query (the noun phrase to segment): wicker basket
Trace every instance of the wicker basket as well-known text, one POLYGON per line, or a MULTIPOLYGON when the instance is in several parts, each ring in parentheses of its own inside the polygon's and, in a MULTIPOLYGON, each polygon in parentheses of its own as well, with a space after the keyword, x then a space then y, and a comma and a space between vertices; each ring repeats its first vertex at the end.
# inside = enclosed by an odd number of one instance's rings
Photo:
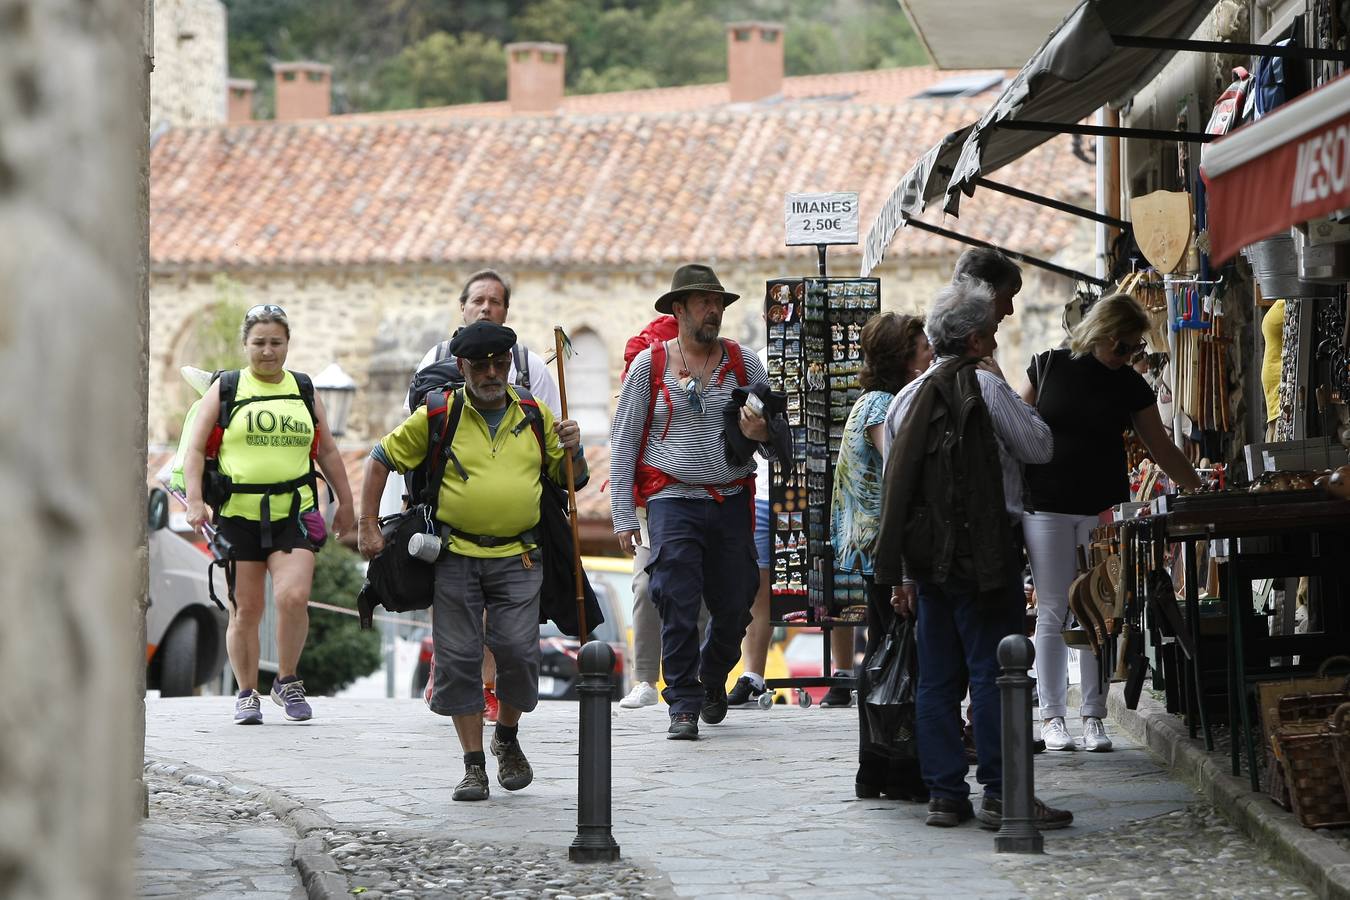
POLYGON ((1329 719, 1329 727, 1333 734, 1335 754, 1343 789, 1350 799, 1350 703, 1346 703, 1339 706, 1329 719))
POLYGON ((1266 787, 1266 792, 1275 803, 1288 811, 1291 807, 1290 794, 1283 764, 1277 756, 1272 740, 1266 747, 1266 767, 1265 771, 1266 787))
MULTIPOLYGON (((1283 722, 1277 727, 1274 737, 1275 757, 1283 766, 1293 812, 1301 824, 1310 828, 1350 825, 1350 800, 1337 763, 1337 748, 1340 732, 1333 730, 1331 721, 1305 722, 1283 722)), ((1280 701, 1281 712, 1298 708, 1296 698, 1285 698, 1280 701)))
MULTIPOLYGON (((1265 742, 1269 743, 1278 724, 1296 719, 1281 717, 1278 710, 1281 699, 1294 694, 1327 694, 1339 692, 1350 692, 1350 679, 1345 674, 1331 675, 1327 672, 1333 668, 1345 669, 1350 666, 1350 656, 1333 656, 1324 661, 1319 668, 1317 675, 1262 682, 1257 685, 1259 711, 1263 723, 1265 742)), ((1331 708, 1312 717, 1321 720, 1327 717, 1336 704, 1332 704, 1331 708)))

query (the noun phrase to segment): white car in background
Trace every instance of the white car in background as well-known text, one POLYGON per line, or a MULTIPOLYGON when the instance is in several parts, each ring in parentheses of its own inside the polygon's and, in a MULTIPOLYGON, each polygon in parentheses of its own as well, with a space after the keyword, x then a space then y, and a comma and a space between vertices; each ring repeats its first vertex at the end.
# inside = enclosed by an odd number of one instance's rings
MULTIPOLYGON (((218 679, 225 661, 227 614, 211 600, 208 587, 208 567, 211 558, 194 544, 169 529, 169 497, 162 489, 151 489, 148 502, 149 586, 150 604, 147 614, 147 689, 158 689, 162 697, 190 696, 201 686, 218 679)), ((225 580, 219 568, 211 569, 217 596, 227 603, 225 580)))

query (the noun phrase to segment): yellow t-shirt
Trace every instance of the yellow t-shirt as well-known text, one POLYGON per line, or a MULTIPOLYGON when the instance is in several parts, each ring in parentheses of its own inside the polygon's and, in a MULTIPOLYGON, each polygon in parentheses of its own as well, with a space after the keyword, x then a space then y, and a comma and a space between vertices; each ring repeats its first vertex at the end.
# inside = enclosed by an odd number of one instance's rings
MULTIPOLYGON (((474 408, 466 392, 463 396, 464 408, 452 442, 452 449, 468 477, 464 479, 451 461, 446 467, 439 492, 437 520, 466 533, 498 537, 514 537, 536 526, 539 520, 541 455, 538 442, 513 391, 508 389, 508 405, 493 437, 485 418, 474 408)), ((426 406, 421 406, 379 443, 385 455, 401 474, 420 464, 428 452, 428 420, 426 406)), ((525 552, 527 546, 519 540, 487 548, 466 539, 452 536, 447 546, 458 555, 479 558, 505 558, 525 552)), ((553 429, 554 417, 547 405, 540 403, 549 477, 560 479, 564 451, 553 429)))
MULTIPOLYGON (((267 484, 288 482, 309 472, 311 446, 314 436, 314 422, 303 400, 298 398, 299 390, 294 376, 287 370, 281 382, 276 384, 260 381, 245 368, 240 375, 235 401, 219 452, 219 470, 234 482, 244 484, 267 484), (298 399, 258 399, 245 404, 243 400, 256 397, 271 398, 292 395, 298 399)), ((262 494, 232 493, 219 514, 260 521, 262 494)), ((269 496, 269 513, 272 521, 286 518, 291 511, 292 497, 289 492, 269 496)), ((302 512, 315 507, 313 491, 306 485, 300 489, 302 512)))
POLYGON ((1261 328, 1264 341, 1264 351, 1261 370, 1261 379, 1265 394, 1267 421, 1275 421, 1279 416, 1279 389, 1282 371, 1283 341, 1283 328, 1285 313, 1285 300, 1279 299, 1271 306, 1262 319, 1261 328))

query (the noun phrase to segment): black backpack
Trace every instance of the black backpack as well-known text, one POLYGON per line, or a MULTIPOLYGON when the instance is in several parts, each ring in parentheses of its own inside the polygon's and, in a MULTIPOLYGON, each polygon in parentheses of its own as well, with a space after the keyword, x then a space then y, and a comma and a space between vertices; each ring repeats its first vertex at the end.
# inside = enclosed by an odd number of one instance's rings
MULTIPOLYGON (((434 361, 416 372, 411 378, 407 398, 408 410, 414 411, 425 403, 430 394, 437 392, 448 395, 459 389, 464 383, 464 377, 458 368, 456 358, 450 354, 450 340, 438 342, 435 348, 434 361)), ((424 492, 428 481, 439 484, 439 478, 432 480, 425 463, 405 473, 404 507, 411 507, 424 492)), ((528 350, 518 342, 511 350, 519 384, 528 396, 529 380, 528 350)), ((450 434, 458 423, 456 411, 456 419, 451 427, 450 434)))

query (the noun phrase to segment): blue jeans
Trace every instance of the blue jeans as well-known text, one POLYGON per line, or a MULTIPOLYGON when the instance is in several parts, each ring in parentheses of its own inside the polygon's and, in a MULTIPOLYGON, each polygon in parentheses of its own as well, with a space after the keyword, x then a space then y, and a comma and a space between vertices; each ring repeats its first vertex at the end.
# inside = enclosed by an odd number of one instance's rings
POLYGON ((1005 591, 979 594, 973 586, 951 581, 940 584, 920 582, 917 586, 918 605, 917 630, 919 677, 916 705, 916 727, 920 765, 924 781, 933 798, 964 799, 969 795, 960 712, 964 668, 968 671, 976 749, 978 754, 977 781, 984 786, 986 797, 1001 798, 1002 781, 1000 696, 996 681, 999 671, 996 655, 998 643, 1008 634, 1021 633, 1025 604, 1021 583, 1010 580, 1005 591))
POLYGON ((740 657, 740 645, 751 618, 751 608, 758 584, 748 493, 743 491, 718 502, 713 500, 665 498, 649 501, 647 513, 652 556, 647 568, 651 598, 661 616, 662 664, 666 686, 662 694, 673 713, 699 713, 704 700, 704 684, 722 684, 740 657), (706 603, 710 617, 700 646, 698 623, 701 605, 706 603))

